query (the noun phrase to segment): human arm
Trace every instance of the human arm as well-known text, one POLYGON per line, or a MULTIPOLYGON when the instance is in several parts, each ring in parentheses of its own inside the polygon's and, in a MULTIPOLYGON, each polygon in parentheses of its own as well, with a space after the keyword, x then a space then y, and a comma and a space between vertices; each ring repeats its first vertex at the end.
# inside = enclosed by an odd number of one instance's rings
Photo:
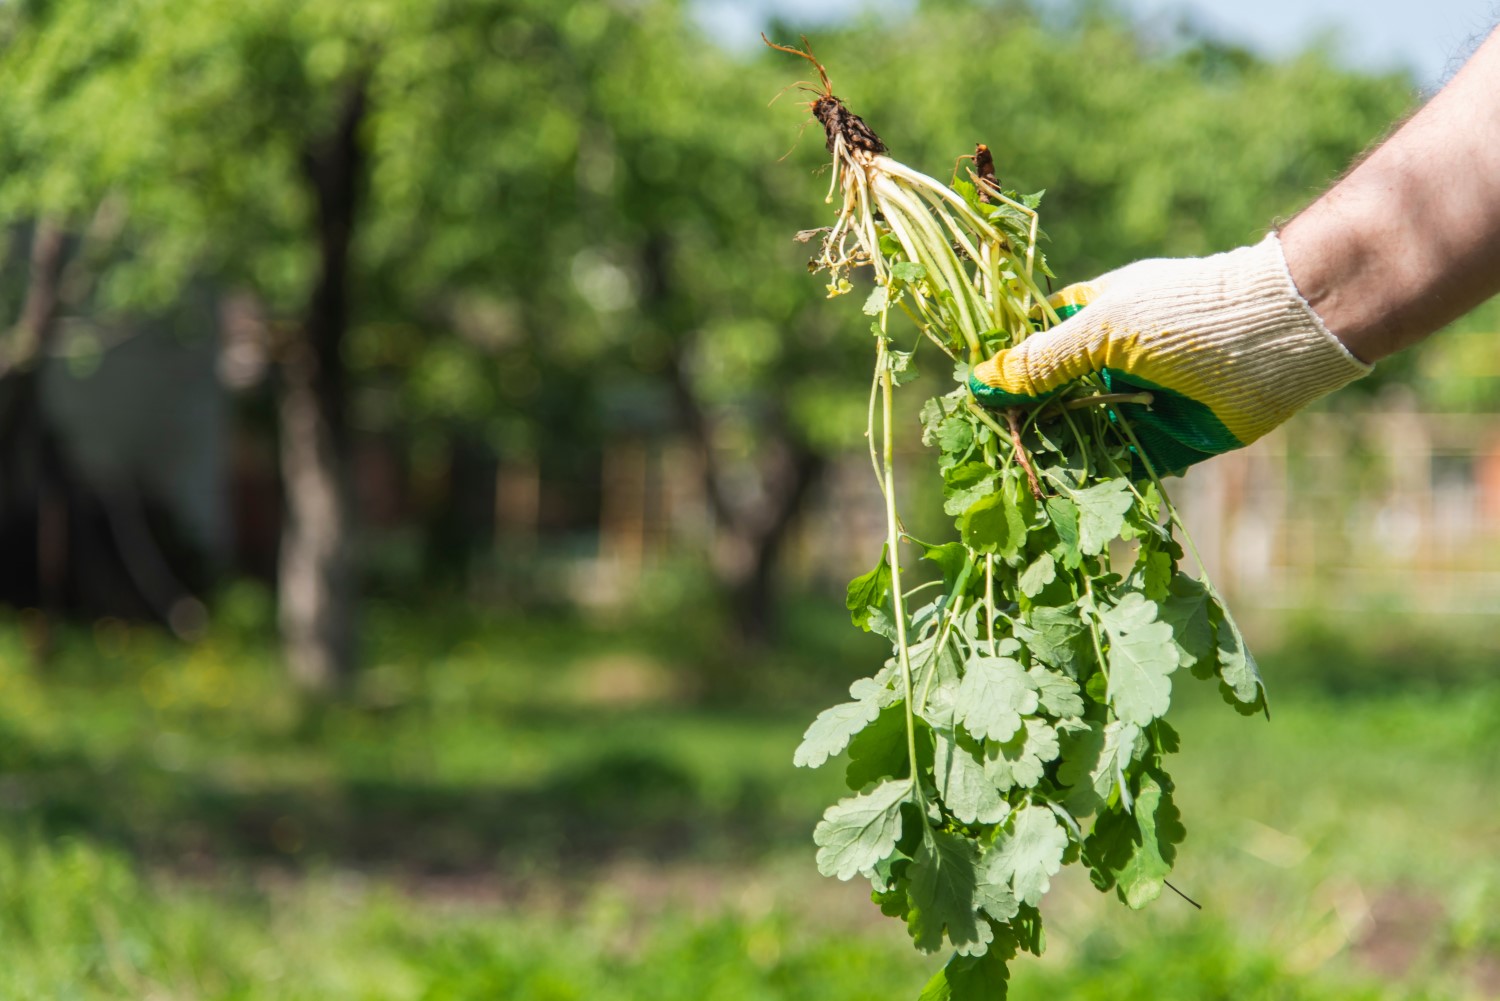
POLYGON ((1152 390, 1154 405, 1120 407, 1142 433, 1147 456, 1163 471, 1180 471, 1193 463, 1255 440, 1311 401, 1368 372, 1368 364, 1431 333, 1500 289, 1500 39, 1499 35, 1487 41, 1450 85, 1290 224, 1257 245, 1201 259, 1141 261, 1055 296, 1064 311, 1082 309, 1061 324, 975 367, 970 385, 979 401, 998 406, 1034 401, 1087 372, 1100 372, 1111 388, 1152 390))
POLYGON ((1500 291, 1500 34, 1493 34, 1444 89, 1317 201, 1283 228, 1281 239, 1290 272, 1303 296, 1332 332, 1358 357, 1371 363, 1415 343, 1500 291))

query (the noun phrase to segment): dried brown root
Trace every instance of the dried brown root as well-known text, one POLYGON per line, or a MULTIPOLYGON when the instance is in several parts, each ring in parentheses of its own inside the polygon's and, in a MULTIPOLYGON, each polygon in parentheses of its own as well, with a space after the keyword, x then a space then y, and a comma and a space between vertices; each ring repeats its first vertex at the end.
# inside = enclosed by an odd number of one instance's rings
MULTIPOLYGON (((983 143, 977 143, 974 156, 976 173, 981 180, 999 190, 1000 184, 995 172, 993 156, 988 146, 983 143)), ((983 203, 988 203, 990 199, 983 184, 977 186, 977 198, 983 203)))
POLYGON ((826 70, 813 54, 807 38, 802 36, 802 49, 773 43, 762 33, 762 40, 768 47, 807 59, 817 69, 822 86, 821 93, 814 91, 818 96, 809 104, 812 115, 824 127, 828 152, 834 153, 838 137, 842 137, 846 146, 852 150, 860 150, 873 154, 885 154, 888 148, 879 137, 860 117, 849 110, 842 100, 833 95, 826 70))
POLYGON ((1035 499, 1042 500, 1044 496, 1040 484, 1021 439, 1019 416, 1019 408, 1011 407, 1005 411, 1011 440, 1016 458, 1027 477, 1031 491, 1035 499))

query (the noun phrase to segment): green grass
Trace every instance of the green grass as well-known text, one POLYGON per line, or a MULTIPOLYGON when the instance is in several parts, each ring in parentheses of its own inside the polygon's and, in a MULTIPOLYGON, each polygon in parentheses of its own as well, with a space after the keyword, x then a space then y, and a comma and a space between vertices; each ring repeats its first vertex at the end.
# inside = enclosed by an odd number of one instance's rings
MULTIPOLYGON (((254 613, 185 648, 148 629, 111 622, 63 631, 48 662, 33 664, 20 620, 0 618, 0 998, 619 999, 910 999, 942 958, 918 956, 857 886, 820 879, 812 866, 809 829, 840 788, 838 770, 794 771, 789 754, 807 720, 880 653, 841 625, 833 602, 792 624, 793 644, 757 660, 724 666, 712 629, 670 623, 623 629, 564 619, 500 620, 461 610, 372 611, 369 669, 346 704, 309 710, 287 691, 254 613)), ((1265 657, 1274 719, 1239 718, 1207 687, 1185 678, 1172 717, 1184 740, 1173 767, 1188 835, 1173 882, 1205 906, 1201 912, 1171 896, 1137 914, 1067 873, 1048 900, 1049 954, 1017 962, 1012 998, 1363 999, 1487 997, 1500 991, 1500 811, 1500 695, 1475 638, 1405 630, 1348 638, 1291 627, 1265 657)))

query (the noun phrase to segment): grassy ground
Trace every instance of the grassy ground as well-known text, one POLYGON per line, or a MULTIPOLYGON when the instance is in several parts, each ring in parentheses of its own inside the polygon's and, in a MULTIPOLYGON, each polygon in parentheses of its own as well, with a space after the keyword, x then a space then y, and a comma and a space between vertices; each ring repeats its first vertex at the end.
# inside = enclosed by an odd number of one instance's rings
MULTIPOLYGON (((899 926, 880 917, 858 885, 821 880, 812 866, 808 832, 838 790, 838 775, 792 770, 789 755, 804 725, 879 653, 840 626, 830 601, 826 617, 814 608, 776 652, 727 664, 711 629, 678 620, 626 630, 568 620, 489 621, 461 611, 372 611, 370 668, 347 705, 308 711, 282 685, 252 608, 191 648, 139 627, 108 622, 64 632, 47 663, 33 662, 34 627, 12 615, 0 630, 0 997, 411 999, 911 999, 939 959, 912 953, 899 926)), ((1017 964, 1013 998, 1372 999, 1500 997, 1500 781, 1500 687, 1487 677, 1486 640, 1417 625, 1377 628, 1286 628, 1264 658, 1274 699, 1273 722, 1241 718, 1188 678, 1172 715, 1184 738, 1174 769, 1189 834, 1173 882, 1205 906, 1200 913, 1174 897, 1136 914, 1070 875, 1048 899, 1049 954, 1017 964)))

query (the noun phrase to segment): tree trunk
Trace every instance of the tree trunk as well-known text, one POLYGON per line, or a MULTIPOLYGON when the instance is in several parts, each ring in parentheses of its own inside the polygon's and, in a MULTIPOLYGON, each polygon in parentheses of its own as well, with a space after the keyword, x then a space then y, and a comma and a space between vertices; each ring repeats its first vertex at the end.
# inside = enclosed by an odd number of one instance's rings
MULTIPOLYGON (((758 502, 746 503, 729 492, 717 460, 711 417, 695 394, 680 345, 668 362, 667 374, 682 423, 698 454, 700 480, 719 533, 713 559, 714 570, 730 602, 729 615, 731 628, 742 649, 762 649, 774 639, 776 628, 776 571, 784 543, 809 493, 826 467, 826 459, 791 434, 776 401, 759 438, 765 447, 759 471, 762 488, 758 502)), ((641 249, 645 305, 664 323, 683 329, 690 327, 690 318, 676 315, 682 307, 672 288, 669 239, 661 233, 647 239, 641 249)))
POLYGON ((43 638, 31 647, 43 658, 50 651, 50 622, 60 613, 65 599, 68 557, 68 508, 62 457, 42 409, 41 370, 55 334, 61 276, 65 262, 66 236, 61 227, 48 220, 37 221, 32 237, 27 288, 19 317, 0 355, 0 522, 30 521, 35 527, 33 553, 36 603, 43 614, 43 638))
POLYGON ((678 409, 698 457, 699 477, 718 531, 712 564, 730 603, 728 613, 734 637, 745 650, 760 650, 769 645, 776 635, 776 572, 784 544, 808 496, 826 467, 826 458, 793 437, 785 428, 783 416, 774 411, 760 435, 765 455, 759 463, 760 491, 758 501, 749 504, 731 495, 716 457, 711 420, 694 393, 678 357, 671 366, 670 379, 678 409))
POLYGON ((348 274, 363 155, 358 132, 365 113, 365 86, 362 80, 350 88, 331 133, 304 152, 304 171, 316 198, 320 271, 302 322, 282 346, 280 361, 280 448, 287 514, 280 547, 278 608, 284 653, 293 679, 307 691, 325 695, 346 684, 356 668, 355 592, 351 520, 353 512, 348 433, 345 409, 346 379, 340 349, 348 323, 348 274))
POLYGON ((783 442, 789 453, 778 460, 779 471, 770 475, 775 480, 770 500, 757 523, 740 542, 749 557, 740 572, 730 578, 731 623, 740 642, 751 650, 763 648, 776 638, 776 573, 788 535, 810 492, 827 464, 825 458, 798 444, 783 442))

